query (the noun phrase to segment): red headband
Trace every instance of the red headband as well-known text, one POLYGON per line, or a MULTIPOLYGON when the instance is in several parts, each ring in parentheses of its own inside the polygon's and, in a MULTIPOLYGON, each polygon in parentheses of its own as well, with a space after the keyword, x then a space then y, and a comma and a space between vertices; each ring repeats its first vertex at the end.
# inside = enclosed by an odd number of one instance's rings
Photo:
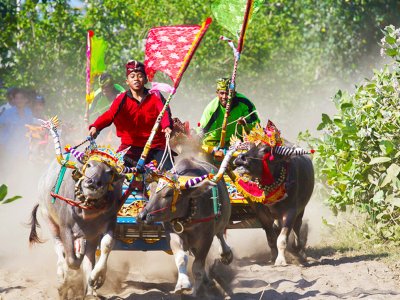
POLYGON ((138 61, 134 60, 130 60, 126 65, 126 76, 127 76, 132 72, 140 72, 146 75, 145 68, 144 64, 138 61))

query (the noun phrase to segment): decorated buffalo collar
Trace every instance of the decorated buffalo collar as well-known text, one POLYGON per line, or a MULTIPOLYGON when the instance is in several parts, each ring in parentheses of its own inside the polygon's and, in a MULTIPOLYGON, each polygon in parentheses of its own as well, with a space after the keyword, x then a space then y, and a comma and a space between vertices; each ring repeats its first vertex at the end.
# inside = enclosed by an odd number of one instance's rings
POLYGON ((264 144, 270 147, 271 151, 265 154, 262 160, 263 168, 262 178, 252 181, 248 178, 239 176, 235 182, 237 189, 247 198, 249 198, 253 201, 265 204, 273 204, 285 199, 287 195, 286 192, 285 183, 287 175, 287 167, 282 165, 278 178, 274 178, 269 168, 268 161, 274 160, 274 149, 279 148, 283 145, 283 141, 281 137, 280 132, 272 121, 269 120, 266 127, 262 128, 259 124, 256 124, 249 134, 243 133, 243 142, 241 142, 237 139, 231 141, 231 144, 235 144, 237 149, 245 149, 249 150, 251 144, 255 144, 257 146, 260 144, 264 144))
POLYGON ((259 178, 253 181, 249 178, 244 176, 238 177, 235 181, 235 185, 238 191, 243 194, 246 198, 250 198, 253 202, 259 202, 265 204, 274 204, 286 198, 286 184, 287 170, 285 166, 282 166, 280 172, 279 177, 270 184, 265 185, 261 184, 259 178))

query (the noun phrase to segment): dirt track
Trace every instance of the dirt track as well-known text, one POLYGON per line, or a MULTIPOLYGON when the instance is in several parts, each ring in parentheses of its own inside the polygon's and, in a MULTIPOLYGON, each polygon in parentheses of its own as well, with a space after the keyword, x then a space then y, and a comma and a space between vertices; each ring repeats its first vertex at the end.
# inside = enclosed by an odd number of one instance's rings
MULTIPOLYGON (((309 250, 314 259, 310 257, 309 266, 304 267, 292 265, 284 267, 275 267, 267 264, 268 254, 266 248, 260 249, 265 239, 262 233, 254 230, 228 233, 228 240, 233 245, 236 258, 232 265, 228 267, 216 264, 211 267, 211 275, 215 280, 216 286, 210 289, 209 294, 198 299, 339 299, 400 299, 400 289, 398 278, 386 265, 378 260, 385 255, 361 255, 349 257, 332 253, 334 249, 324 248, 309 250), (245 250, 242 246, 247 244, 255 248, 245 250)), ((189 295, 178 296, 170 294, 175 285, 176 272, 172 257, 164 253, 146 252, 119 252, 112 252, 109 263, 109 272, 105 286, 98 291, 102 299, 192 299, 189 295)), ((55 258, 50 240, 44 244, 30 250, 25 246, 15 252, 13 257, 1 250, 0 263, 0 299, 56 299, 55 258)), ((209 264, 212 264, 217 252, 216 247, 212 251, 209 264)))
MULTIPOLYGON (((351 255, 337 254, 335 250, 329 247, 319 245, 324 232, 321 217, 326 212, 315 198, 307 208, 305 217, 309 219, 309 245, 314 246, 306 252, 310 259, 309 265, 305 267, 292 265, 285 267, 274 267, 267 263, 269 257, 265 235, 261 230, 230 230, 227 234, 227 240, 233 248, 235 259, 232 265, 227 267, 216 264, 211 269, 211 274, 215 279, 216 287, 210 289, 210 294, 200 299, 280 299, 400 299, 400 286, 399 277, 379 260, 387 254, 373 255, 351 255)), ((0 233, 0 300, 17 299, 57 299, 56 284, 56 258, 51 240, 32 248, 28 247, 29 228, 25 225, 29 220, 31 210, 35 202, 36 182, 30 177, 23 179, 13 186, 8 177, 1 181, 9 183, 11 191, 19 191, 23 186, 23 191, 19 193, 25 198, 0 207, 1 228, 0 233)), ((177 296, 169 293, 174 289, 177 271, 172 257, 162 252, 127 252, 115 251, 110 255, 108 276, 104 287, 97 292, 106 299, 190 299, 190 296, 177 296)), ((208 263, 212 266, 217 254, 217 247, 213 246, 208 263)), ((50 238, 41 220, 42 227, 39 231, 42 238, 50 238)))

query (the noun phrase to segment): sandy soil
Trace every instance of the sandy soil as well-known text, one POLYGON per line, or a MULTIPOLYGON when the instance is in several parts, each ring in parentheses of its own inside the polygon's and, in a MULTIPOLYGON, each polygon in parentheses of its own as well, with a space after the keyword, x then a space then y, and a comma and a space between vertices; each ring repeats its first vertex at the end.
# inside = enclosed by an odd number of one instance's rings
MULTIPOLYGON (((215 262, 217 258, 217 244, 211 249, 208 261, 208 267, 215 284, 202 299, 357 299, 400 299, 400 284, 398 275, 380 260, 384 255, 363 255, 343 256, 330 247, 320 246, 321 237, 326 234, 320 217, 327 212, 315 198, 308 208, 307 215, 310 230, 308 244, 314 247, 308 249, 309 265, 303 266, 290 265, 285 267, 275 267, 268 263, 269 255, 265 235, 261 230, 252 229, 240 230, 231 230, 227 232, 227 240, 233 248, 235 258, 231 266, 223 266, 215 262)), ((24 178, 9 173, 0 180, 10 185, 10 194, 21 194, 23 199, 0 207, 1 228, 0 233, 0 299, 57 299, 56 282, 56 257, 45 226, 39 229, 41 237, 47 239, 46 243, 29 248, 28 241, 30 212, 36 200, 36 178, 31 176, 24 178)), ((108 276, 105 285, 98 292, 102 299, 192 299, 188 295, 178 296, 170 293, 174 288, 177 273, 172 256, 162 252, 131 252, 115 251, 110 255, 108 276)))

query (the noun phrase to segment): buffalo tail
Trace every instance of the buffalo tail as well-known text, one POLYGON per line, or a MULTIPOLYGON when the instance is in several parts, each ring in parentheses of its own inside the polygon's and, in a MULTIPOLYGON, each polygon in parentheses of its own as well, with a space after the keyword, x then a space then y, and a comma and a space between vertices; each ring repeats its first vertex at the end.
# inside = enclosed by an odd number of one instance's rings
POLYGON ((37 211, 39 207, 39 204, 36 204, 33 209, 31 215, 31 219, 29 224, 31 227, 31 231, 29 237, 29 241, 30 245, 33 245, 35 243, 43 243, 39 238, 36 231, 36 227, 40 227, 40 226, 37 220, 37 211))

